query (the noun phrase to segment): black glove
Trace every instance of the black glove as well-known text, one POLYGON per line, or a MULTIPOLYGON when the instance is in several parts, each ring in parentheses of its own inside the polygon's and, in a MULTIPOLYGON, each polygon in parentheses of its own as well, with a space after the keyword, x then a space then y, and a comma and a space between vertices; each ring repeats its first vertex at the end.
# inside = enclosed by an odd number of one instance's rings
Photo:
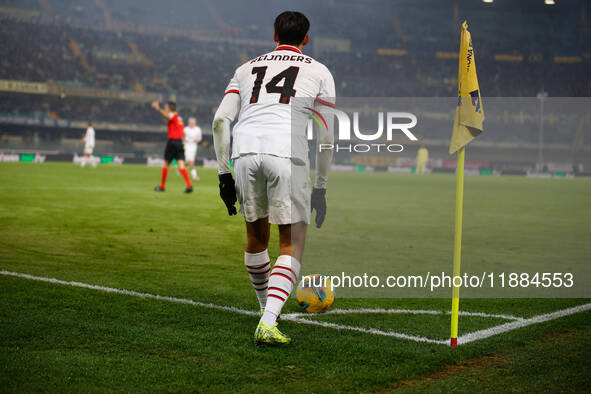
POLYGON ((225 204, 227 209, 230 216, 238 214, 234 205, 237 200, 236 194, 235 183, 231 173, 227 173, 219 175, 219 182, 220 196, 225 204))
POLYGON ((311 210, 316 209, 316 217, 315 222, 317 228, 320 228, 325 220, 327 207, 325 195, 326 195, 326 189, 314 188, 311 195, 311 210))

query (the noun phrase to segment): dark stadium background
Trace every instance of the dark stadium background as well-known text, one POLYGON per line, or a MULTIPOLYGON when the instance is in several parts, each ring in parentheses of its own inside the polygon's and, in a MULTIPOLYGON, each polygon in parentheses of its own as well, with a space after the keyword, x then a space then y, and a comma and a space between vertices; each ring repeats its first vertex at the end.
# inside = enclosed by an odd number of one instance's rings
MULTIPOLYGON (((483 2, 474 0, 422 1, 351 0, 251 1, 172 0, 165 3, 153 0, 1 0, 0 7, 0 151, 6 154, 39 153, 49 160, 71 160, 73 153, 82 151, 78 141, 89 119, 94 122, 98 140, 95 155, 124 157, 126 163, 145 163, 148 156, 160 156, 165 137, 163 122, 148 104, 156 98, 177 100, 182 117, 196 116, 205 133, 199 159, 214 159, 210 126, 214 111, 235 68, 246 60, 272 49, 272 19, 281 11, 294 8, 307 14, 311 21, 311 43, 304 51, 327 65, 335 77, 338 97, 448 97, 457 95, 457 57, 460 23, 467 19, 475 43, 477 67, 482 97, 498 97, 588 97, 591 92, 591 5, 587 1, 565 0, 549 6, 541 0, 483 2)), ((490 118, 485 132, 469 153, 477 169, 523 173, 539 165, 539 108, 534 99, 527 101, 532 118, 522 125, 509 118, 496 126, 490 118)), ((583 126, 553 127, 548 124, 544 136, 544 159, 580 173, 591 167, 585 155, 583 126)), ((448 159, 447 146, 450 130, 422 130, 433 159, 448 159)), ((417 153, 413 147, 397 157, 399 165, 417 153)), ((348 158, 337 154, 337 162, 346 162, 348 158)))

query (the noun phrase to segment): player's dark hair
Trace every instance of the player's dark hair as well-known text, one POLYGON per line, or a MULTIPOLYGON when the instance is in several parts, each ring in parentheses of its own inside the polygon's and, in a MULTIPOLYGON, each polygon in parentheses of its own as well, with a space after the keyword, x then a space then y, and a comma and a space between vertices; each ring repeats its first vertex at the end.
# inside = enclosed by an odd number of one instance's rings
POLYGON ((302 43, 310 27, 310 22, 304 14, 296 11, 285 11, 276 17, 274 24, 274 29, 280 44, 292 45, 296 46, 302 43))
POLYGON ((167 103, 168 106, 171 111, 176 111, 176 103, 172 101, 171 101, 167 103))

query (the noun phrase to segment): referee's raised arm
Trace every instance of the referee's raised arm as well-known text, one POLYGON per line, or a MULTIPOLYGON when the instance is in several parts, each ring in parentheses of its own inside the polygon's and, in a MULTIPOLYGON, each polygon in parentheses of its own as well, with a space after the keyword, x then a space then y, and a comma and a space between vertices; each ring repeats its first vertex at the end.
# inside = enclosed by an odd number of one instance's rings
POLYGON ((156 100, 152 102, 151 106, 165 118, 168 120, 170 120, 172 116, 171 113, 166 112, 164 109, 160 108, 159 102, 160 101, 156 100))

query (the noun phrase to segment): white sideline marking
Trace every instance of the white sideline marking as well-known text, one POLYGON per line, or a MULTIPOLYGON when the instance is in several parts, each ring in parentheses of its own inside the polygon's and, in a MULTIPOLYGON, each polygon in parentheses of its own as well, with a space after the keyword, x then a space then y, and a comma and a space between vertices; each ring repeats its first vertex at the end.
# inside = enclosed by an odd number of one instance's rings
MULTIPOLYGON (((27 274, 1 270, 0 275, 10 276, 44 282, 94 290, 111 293, 191 305, 252 316, 259 316, 258 312, 246 310, 230 306, 226 306, 180 298, 153 294, 89 284, 73 281, 66 281, 53 278, 35 276, 27 274)), ((496 317, 514 321, 486 329, 466 334, 458 337, 458 344, 464 344, 475 341, 520 328, 570 315, 591 309, 591 303, 590 303, 530 318, 525 318, 508 315, 497 315, 478 312, 460 312, 461 315, 469 316, 496 317)), ((448 340, 441 340, 390 331, 384 331, 376 329, 344 325, 308 319, 299 317, 308 314, 296 313, 282 315, 282 319, 298 323, 321 326, 341 330, 348 330, 377 335, 387 336, 410 340, 418 342, 448 345, 448 340)), ((449 312, 425 310, 381 309, 356 309, 342 310, 336 309, 325 313, 327 314, 370 313, 428 314, 432 315, 451 314, 449 312)))
POLYGON ((581 305, 550 313, 536 316, 517 321, 511 322, 485 329, 463 335, 458 338, 458 344, 464 344, 478 340, 484 339, 492 336, 520 328, 543 322, 552 320, 570 315, 588 310, 591 310, 591 303, 581 305))
POLYGON ((162 296, 158 295, 108 287, 83 283, 74 281, 65 281, 53 278, 40 277, 26 274, 1 270, 0 274, 44 282, 64 285, 101 291, 111 293, 133 296, 141 298, 153 299, 204 307, 208 308, 233 312, 241 314, 254 316, 259 314, 257 312, 245 310, 239 308, 195 301, 188 299, 179 298, 167 296, 162 296))

